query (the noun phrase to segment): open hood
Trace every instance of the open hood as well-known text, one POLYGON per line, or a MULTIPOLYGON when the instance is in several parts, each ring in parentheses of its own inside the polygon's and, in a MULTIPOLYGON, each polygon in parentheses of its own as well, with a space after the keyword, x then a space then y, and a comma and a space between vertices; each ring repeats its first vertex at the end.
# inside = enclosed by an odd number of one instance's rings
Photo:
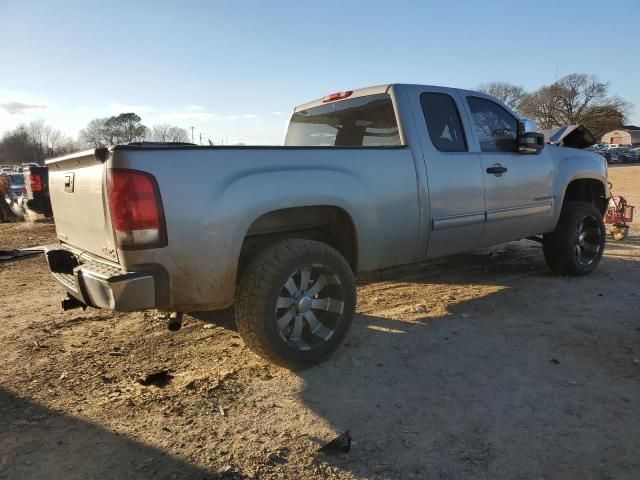
POLYGON ((588 129, 582 125, 568 125, 570 126, 557 127, 545 130, 539 130, 537 131, 545 136, 545 143, 548 143, 560 146, 583 149, 593 145, 597 143, 596 139, 588 129))

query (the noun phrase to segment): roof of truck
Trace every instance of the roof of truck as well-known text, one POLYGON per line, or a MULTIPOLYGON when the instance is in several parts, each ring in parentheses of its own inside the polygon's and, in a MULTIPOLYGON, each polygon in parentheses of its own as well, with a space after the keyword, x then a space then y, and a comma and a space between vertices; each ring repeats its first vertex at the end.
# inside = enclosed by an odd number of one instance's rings
MULTIPOLYGON (((452 87, 422 84, 390 83, 392 84, 386 84, 343 91, 344 92, 336 92, 341 94, 348 93, 348 95, 343 98, 339 98, 330 101, 340 101, 364 96, 384 93, 388 93, 392 87, 421 88, 428 88, 443 89, 465 93, 467 94, 472 93, 479 96, 485 96, 489 98, 494 98, 481 92, 452 87)), ((294 108, 294 112, 307 109, 325 104, 327 103, 326 98, 332 94, 328 95, 303 104, 299 105, 294 108)))
MULTIPOLYGON (((351 92, 347 98, 352 98, 383 93, 387 93, 390 88, 393 84, 383 84, 385 85, 380 85, 350 90, 345 91, 347 92, 351 92)), ((299 105, 294 108, 294 112, 310 108, 324 104, 326 96, 325 96, 309 102, 299 105)))
MULTIPOLYGON (((303 110, 324 105, 328 102, 338 102, 349 99, 370 95, 374 95, 382 93, 389 93, 390 89, 399 87, 409 89, 422 89, 426 88, 440 90, 447 90, 451 92, 458 92, 466 95, 473 94, 474 96, 483 97, 496 101, 498 99, 484 93, 473 90, 468 90, 463 88, 449 87, 438 85, 430 85, 415 83, 387 83, 382 85, 377 85, 372 87, 358 88, 341 92, 337 92, 297 106, 293 109, 293 113, 303 110), (337 98, 333 100, 327 100, 327 97, 338 94, 349 94, 346 96, 337 98)), ((519 116, 510 108, 502 102, 499 102, 516 117, 519 116)))

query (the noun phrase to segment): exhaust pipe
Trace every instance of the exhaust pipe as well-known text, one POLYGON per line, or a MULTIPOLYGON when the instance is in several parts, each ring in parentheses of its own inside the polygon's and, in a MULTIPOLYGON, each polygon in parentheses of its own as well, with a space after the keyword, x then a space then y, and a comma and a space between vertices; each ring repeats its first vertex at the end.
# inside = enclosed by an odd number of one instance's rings
POLYGON ((167 325, 168 330, 173 331, 178 331, 182 326, 183 313, 181 312, 172 312, 169 317, 167 325))

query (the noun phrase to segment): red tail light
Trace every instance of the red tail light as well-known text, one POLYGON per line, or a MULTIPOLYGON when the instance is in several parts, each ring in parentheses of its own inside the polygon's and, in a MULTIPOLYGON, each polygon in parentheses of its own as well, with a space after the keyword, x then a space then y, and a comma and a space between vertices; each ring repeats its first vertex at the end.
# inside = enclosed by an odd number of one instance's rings
POLYGON ((111 220, 115 234, 118 247, 125 250, 131 250, 163 247, 167 245, 167 235, 162 204, 157 182, 151 174, 141 171, 126 169, 107 169, 107 189, 111 220))
POLYGON ((29 182, 31 191, 34 192, 38 192, 42 191, 42 183, 41 178, 39 175, 35 174, 28 174, 29 182))
POLYGON ((345 91, 343 92, 339 92, 333 93, 324 97, 322 100, 323 103, 325 103, 342 99, 347 98, 352 95, 353 91, 345 91))

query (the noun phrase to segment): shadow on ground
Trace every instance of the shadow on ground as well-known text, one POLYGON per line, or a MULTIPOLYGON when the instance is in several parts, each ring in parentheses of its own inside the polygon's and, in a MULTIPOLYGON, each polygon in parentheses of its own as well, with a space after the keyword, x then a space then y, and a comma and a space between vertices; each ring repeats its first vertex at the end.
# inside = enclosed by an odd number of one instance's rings
MULTIPOLYGON (((555 277, 549 274, 539 252, 522 243, 508 245, 495 255, 489 251, 387 272, 382 278, 403 282, 483 283, 503 287, 494 293, 450 306, 446 315, 409 322, 360 314, 345 346, 327 363, 300 374, 305 383, 302 400, 338 431, 350 430, 355 444, 349 454, 328 459, 336 466, 361 478, 487 478, 636 479, 640 470, 640 413, 636 404, 640 396, 640 325, 638 311, 640 304, 640 266, 636 259, 605 258, 599 270, 584 278, 555 277)), ((616 243, 617 249, 634 248, 631 244, 616 243)), ((421 302, 419 297, 407 301, 421 302)))
MULTIPOLYGON (((58 413, 16 396, 0 388, 0 423, 2 430, 0 437, 0 479, 73 479, 104 478, 169 479, 214 479, 211 473, 207 472, 151 446, 140 443, 82 420, 58 413)), ((240 479, 245 477, 229 471, 225 476, 214 478, 240 479)))

